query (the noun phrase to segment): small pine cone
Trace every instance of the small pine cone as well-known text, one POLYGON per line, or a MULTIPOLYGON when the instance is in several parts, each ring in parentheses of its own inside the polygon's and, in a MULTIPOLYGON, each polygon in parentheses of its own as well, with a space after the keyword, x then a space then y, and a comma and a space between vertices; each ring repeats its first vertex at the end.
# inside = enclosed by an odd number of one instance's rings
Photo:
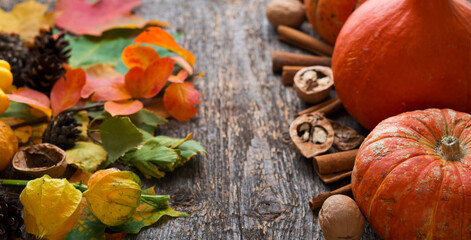
POLYGON ((64 150, 67 150, 75 146, 75 141, 82 132, 76 127, 81 126, 74 117, 72 113, 67 113, 65 114, 59 114, 56 121, 52 119, 42 136, 42 143, 50 143, 55 145, 64 150))
POLYGON ((24 69, 27 65, 30 57, 28 49, 24 43, 20 39, 19 35, 13 34, 2 33, 0 36, 0 59, 6 60, 10 64, 13 77, 13 84, 18 87, 23 86, 22 73, 24 69))
POLYGON ((53 55, 42 54, 34 57, 29 63, 27 68, 22 78, 26 86, 44 93, 48 96, 51 91, 53 86, 65 73, 65 70, 60 59, 53 55))
POLYGON ((11 240, 19 239, 23 239, 21 228, 24 223, 19 205, 19 202, 17 198, 13 198, 8 196, 4 191, 0 184, 0 239, 11 240))

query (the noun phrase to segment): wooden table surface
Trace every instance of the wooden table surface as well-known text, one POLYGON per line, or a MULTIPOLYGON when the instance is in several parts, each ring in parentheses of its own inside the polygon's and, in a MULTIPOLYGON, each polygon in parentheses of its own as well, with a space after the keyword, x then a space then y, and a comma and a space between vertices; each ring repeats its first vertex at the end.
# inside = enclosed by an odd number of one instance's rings
MULTIPOLYGON (((274 75, 271 70, 271 51, 276 50, 303 53, 299 50, 277 41, 275 29, 265 19, 265 7, 269 0, 143 0, 142 5, 134 10, 137 14, 147 19, 156 19, 172 23, 169 32, 183 32, 180 43, 196 55, 196 70, 203 72, 205 76, 194 83, 202 95, 198 113, 195 118, 183 123, 172 120, 160 129, 158 133, 176 137, 184 137, 188 132, 193 132, 195 140, 200 141, 209 153, 207 158, 201 154, 182 167, 158 180, 143 180, 144 187, 157 186, 157 194, 171 194, 171 207, 192 215, 186 218, 165 219, 143 230, 137 235, 129 235, 129 239, 324 239, 318 221, 318 213, 309 209, 308 200, 320 193, 332 190, 346 184, 349 180, 330 185, 323 184, 313 170, 312 162, 300 156, 289 141, 288 128, 296 113, 309 106, 298 99, 293 88, 282 85, 280 75, 274 75)), ((343 112, 333 118, 366 134, 356 121, 343 112)), ((0 7, 7 10, 20 1, 1 0, 0 7)), ((379 237, 367 226, 363 239, 379 239, 379 237)), ((312 33, 307 21, 301 29, 312 33)), ((42 0, 52 5, 54 1, 42 0)))

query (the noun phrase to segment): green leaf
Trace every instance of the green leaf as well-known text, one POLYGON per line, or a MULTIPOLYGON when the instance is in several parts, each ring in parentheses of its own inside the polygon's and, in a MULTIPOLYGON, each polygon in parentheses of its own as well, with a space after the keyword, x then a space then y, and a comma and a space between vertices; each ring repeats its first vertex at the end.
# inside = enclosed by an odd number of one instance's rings
POLYGON ((83 170, 84 172, 91 173, 97 170, 98 166, 107 160, 107 153, 102 146, 91 142, 82 142, 78 141, 80 142, 76 142, 74 148, 70 149, 66 151, 66 159, 69 164, 72 164, 83 170))
POLYGON ((99 63, 106 64, 110 64, 114 65, 121 61, 121 53, 126 46, 130 45, 133 41, 133 36, 136 32, 126 29, 117 29, 103 33, 103 35, 99 37, 84 35, 74 38, 69 35, 65 38, 69 41, 71 50, 71 56, 69 60, 69 65, 74 68, 81 67, 86 68, 99 63))
POLYGON ((114 162, 118 158, 124 154, 131 149, 139 145, 143 140, 143 135, 131 121, 128 117, 112 117, 103 121, 103 122, 100 126, 100 131, 102 143, 104 148, 108 153, 108 161, 114 162))
POLYGON ((32 113, 32 108, 26 104, 10 101, 10 104, 8 108, 4 113, 0 115, 1 118, 18 118, 22 119, 26 121, 34 119, 39 117, 32 113))
POLYGON ((200 152, 204 152, 206 155, 207 156, 208 155, 207 152, 201 144, 201 143, 192 140, 188 140, 181 144, 178 148, 179 149, 181 153, 181 157, 186 159, 187 160, 188 160, 195 155, 200 152))
POLYGON ((141 110, 129 116, 129 117, 134 124, 137 124, 141 123, 152 126, 162 125, 168 122, 165 118, 162 118, 156 115, 156 114, 145 109, 141 109, 141 110))
MULTIPOLYGON (((191 215, 176 211, 170 207, 168 207, 165 209, 161 209, 155 208, 141 201, 141 205, 137 208, 136 212, 127 223, 120 226, 114 227, 109 228, 116 232, 121 232, 126 231, 133 234, 137 234, 143 227, 149 226, 153 224, 158 221, 161 217, 165 216, 176 217, 187 217, 191 215)), ((155 195, 155 191, 144 190, 143 193, 151 193, 151 195, 155 195)))
POLYGON ((78 223, 76 228, 67 234, 65 239, 68 240, 105 240, 105 232, 106 226, 97 219, 91 212, 86 205, 85 197, 83 199, 81 205, 82 209, 78 223))

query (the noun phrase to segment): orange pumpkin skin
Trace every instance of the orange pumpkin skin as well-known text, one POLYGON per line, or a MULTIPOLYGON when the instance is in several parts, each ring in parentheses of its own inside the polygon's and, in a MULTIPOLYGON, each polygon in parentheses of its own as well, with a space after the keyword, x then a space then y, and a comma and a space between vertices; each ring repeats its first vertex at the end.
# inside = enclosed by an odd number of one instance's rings
POLYGON ((335 88, 346 110, 366 128, 370 130, 383 119, 407 111, 430 108, 448 108, 471 113, 471 4, 465 0, 436 0, 432 1, 416 0, 370 0, 365 3, 352 14, 342 29, 336 43, 332 60, 335 88))
POLYGON ((314 29, 318 35, 331 44, 335 44, 335 41, 343 25, 351 13, 361 4, 367 0, 305 0, 304 3, 305 3, 306 15, 309 21, 314 29))
POLYGON ((361 146, 357 155, 352 175, 352 188, 354 197, 362 212, 368 220, 373 229, 384 239, 471 239, 471 115, 447 109, 426 109, 428 110, 407 112, 384 120, 370 133, 361 146), (441 139, 445 136, 454 136, 460 145, 462 155, 453 160, 444 160, 448 155, 441 152, 441 139))

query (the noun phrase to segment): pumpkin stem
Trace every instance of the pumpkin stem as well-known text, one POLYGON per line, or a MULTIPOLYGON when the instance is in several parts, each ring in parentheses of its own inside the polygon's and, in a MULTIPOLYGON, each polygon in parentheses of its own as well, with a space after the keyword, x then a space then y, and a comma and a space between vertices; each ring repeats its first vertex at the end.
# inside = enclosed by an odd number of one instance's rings
POLYGON ((458 139, 452 136, 446 136, 442 138, 441 143, 441 154, 444 159, 448 161, 460 161, 463 155, 460 146, 458 139))

